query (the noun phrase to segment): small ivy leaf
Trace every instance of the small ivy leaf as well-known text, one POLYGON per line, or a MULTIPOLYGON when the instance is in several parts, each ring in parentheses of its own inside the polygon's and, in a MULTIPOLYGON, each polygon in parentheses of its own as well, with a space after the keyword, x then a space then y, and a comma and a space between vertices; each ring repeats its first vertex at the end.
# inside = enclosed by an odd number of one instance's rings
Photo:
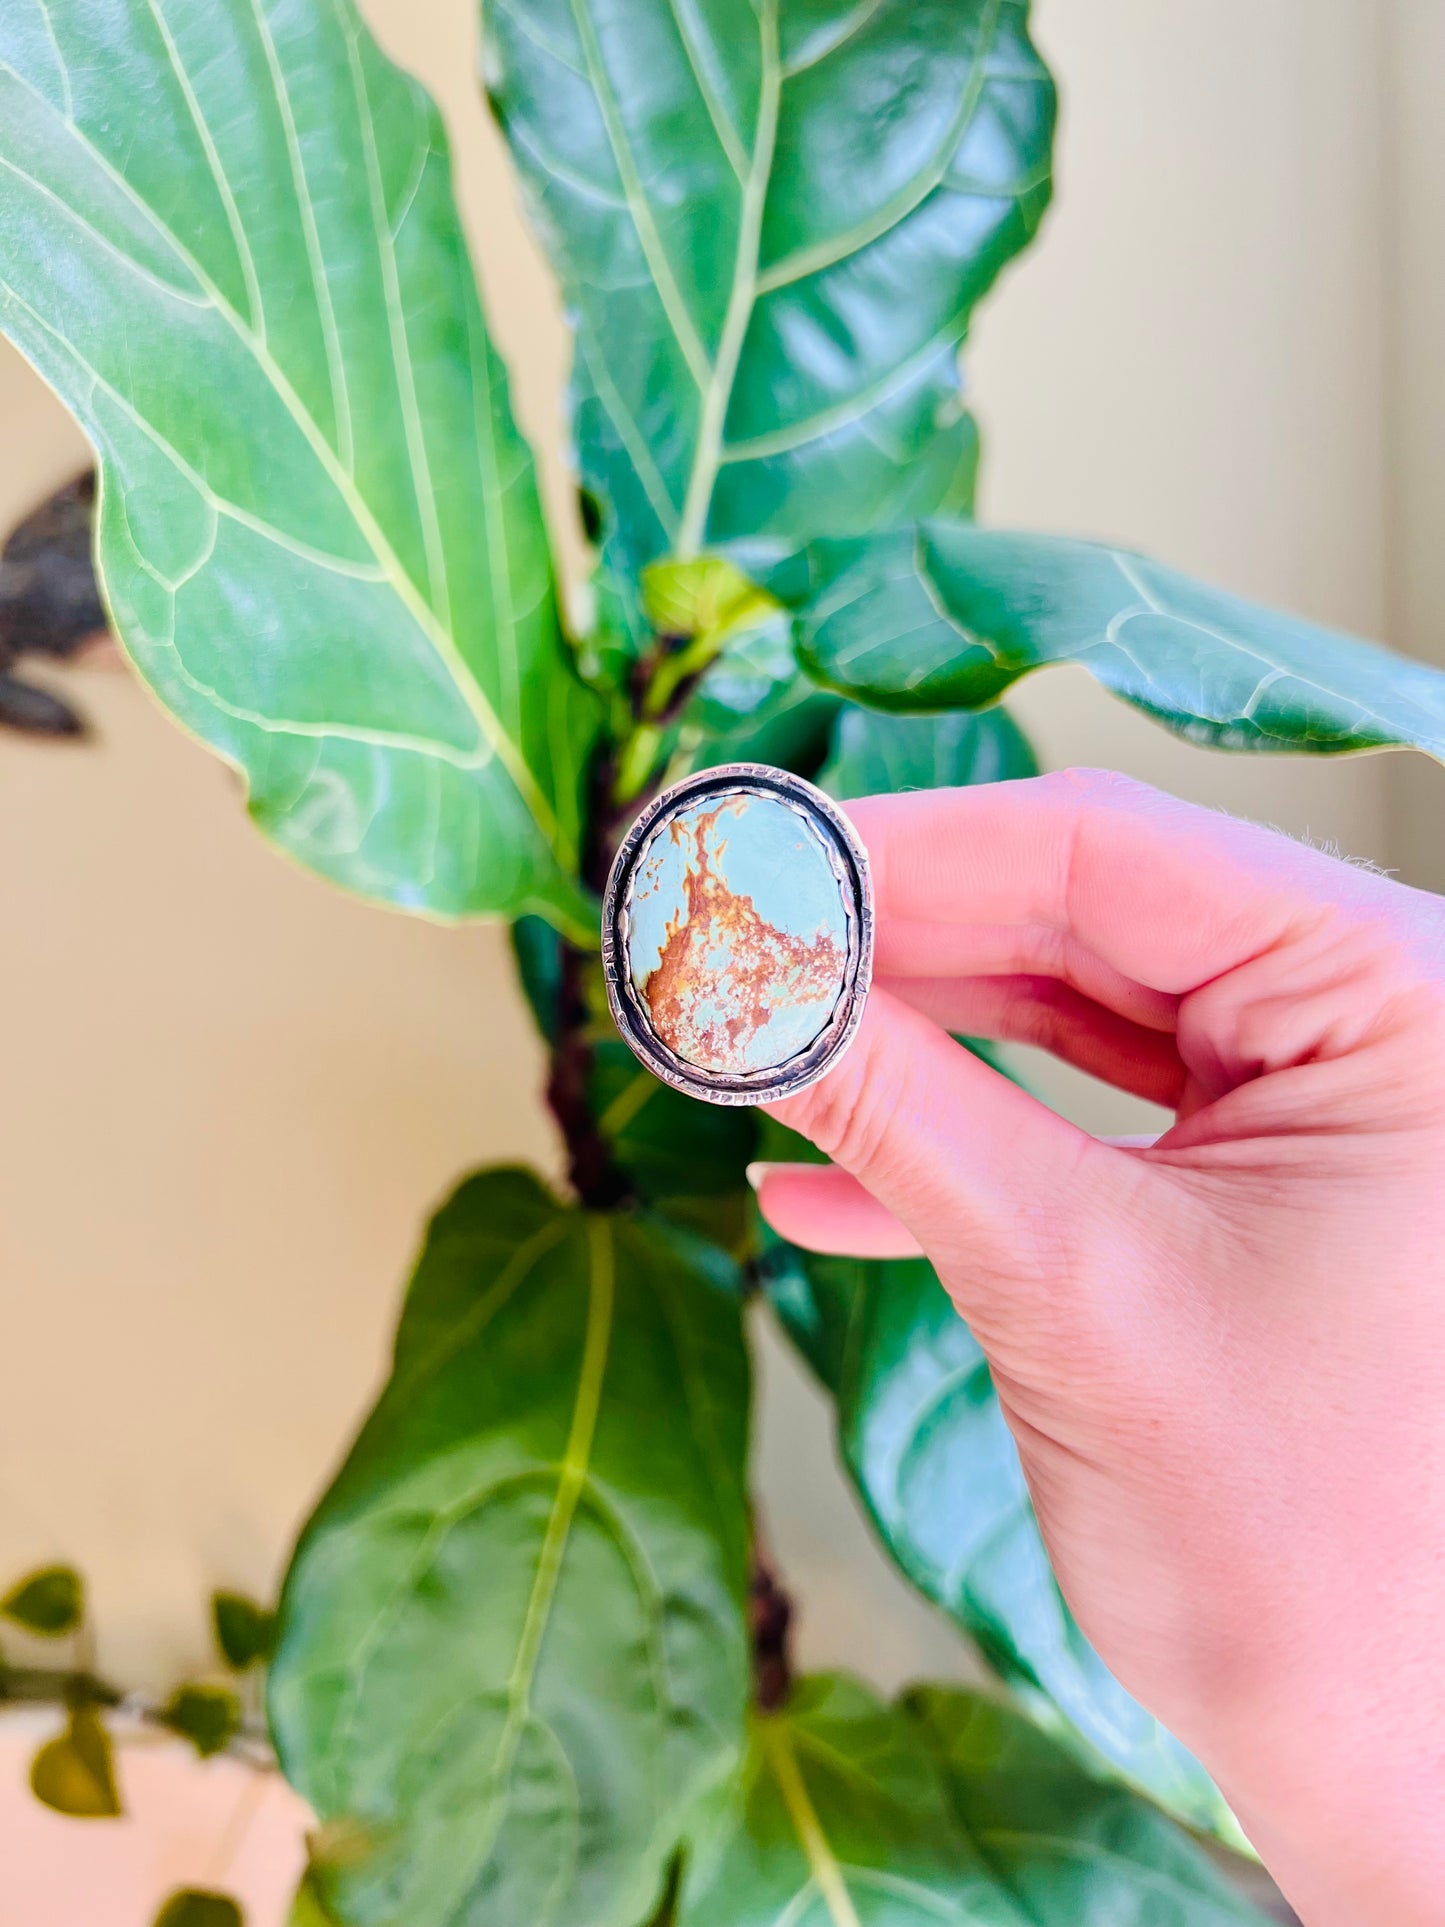
POLYGON ((213 1627, 217 1648, 228 1665, 238 1672, 244 1672, 252 1666, 269 1660, 275 1644, 275 1615, 244 1595, 219 1589, 213 1594, 211 1603, 213 1627))
POLYGON ((30 1778, 31 1791, 41 1803, 66 1816, 89 1818, 116 1818, 123 1812, 115 1778, 111 1739, 95 1707, 87 1702, 73 1707, 65 1732, 42 1747, 32 1763, 30 1778))
POLYGON ((82 1621, 85 1609, 84 1584, 78 1573, 68 1566, 56 1566, 36 1571, 21 1581, 0 1602, 0 1614, 34 1633, 47 1637, 57 1637, 74 1631, 82 1621))
POLYGON ((238 1903, 228 1896, 215 1892, 197 1889, 183 1889, 176 1892, 168 1898, 155 1918, 153 1927, 243 1927, 244 1914, 238 1903))
POLYGON ((191 1742, 202 1759, 209 1758, 223 1751, 239 1729, 241 1714, 238 1698, 229 1688, 199 1684, 190 1684, 179 1687, 160 1716, 170 1729, 191 1742))

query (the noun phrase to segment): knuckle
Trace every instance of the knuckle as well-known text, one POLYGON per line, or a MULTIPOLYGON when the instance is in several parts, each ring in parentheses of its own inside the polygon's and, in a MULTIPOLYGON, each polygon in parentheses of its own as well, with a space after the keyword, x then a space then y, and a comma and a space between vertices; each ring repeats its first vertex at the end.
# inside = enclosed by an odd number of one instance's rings
POLYGON ((1050 1051, 1063 1039, 1066 1028, 1058 985, 1044 978, 1028 978, 1014 988, 1008 996, 1003 1013, 1002 1027, 1005 1035, 1016 1041, 1050 1051))
POLYGON ((792 1121, 835 1163, 858 1176, 875 1168, 882 1157, 896 1096, 885 1055, 861 1037, 837 1066, 808 1091, 792 1102, 800 1107, 801 1115, 792 1121))
POLYGON ((1042 778, 1044 783, 1063 792, 1066 798, 1076 804, 1135 805, 1157 797, 1160 793, 1144 783, 1113 770, 1089 766, 1072 766, 1042 778))

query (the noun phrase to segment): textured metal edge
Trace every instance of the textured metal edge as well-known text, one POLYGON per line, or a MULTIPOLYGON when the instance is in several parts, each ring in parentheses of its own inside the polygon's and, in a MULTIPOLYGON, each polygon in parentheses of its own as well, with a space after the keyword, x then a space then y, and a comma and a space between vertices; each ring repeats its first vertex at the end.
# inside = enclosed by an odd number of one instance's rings
POLYGON ((856 1036, 871 984, 874 946, 874 906, 867 853, 849 822, 830 797, 801 777, 764 764, 738 763, 697 772, 661 792, 640 813, 621 842, 608 877, 603 906, 602 957, 609 1008, 620 1034, 638 1059, 664 1083, 687 1094, 720 1105, 749 1106, 776 1101, 809 1087, 834 1066, 856 1036), (710 1073, 681 1059, 658 1038, 632 984, 627 961, 626 926, 630 884, 640 854, 659 818, 710 794, 739 790, 778 797, 819 827, 842 881, 849 942, 843 985, 828 1024, 805 1050, 781 1065, 751 1073, 710 1073))

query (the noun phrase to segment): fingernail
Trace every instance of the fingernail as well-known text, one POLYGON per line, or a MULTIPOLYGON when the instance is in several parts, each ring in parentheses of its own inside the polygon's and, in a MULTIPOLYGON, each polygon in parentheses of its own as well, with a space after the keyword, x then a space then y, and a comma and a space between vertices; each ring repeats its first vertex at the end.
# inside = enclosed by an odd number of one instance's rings
POLYGON ((759 1191, 764 1180, 773 1167, 770 1163, 763 1161, 756 1161, 748 1164, 745 1168, 745 1174, 748 1184, 755 1192, 759 1191))

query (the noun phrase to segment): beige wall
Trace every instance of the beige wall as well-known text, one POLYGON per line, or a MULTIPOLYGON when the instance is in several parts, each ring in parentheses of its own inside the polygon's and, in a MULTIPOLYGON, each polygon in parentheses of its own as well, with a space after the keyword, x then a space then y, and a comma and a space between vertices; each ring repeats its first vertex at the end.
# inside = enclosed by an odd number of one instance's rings
MULTIPOLYGON (((1445 665, 1445 402, 1445 170, 1445 124, 1439 112, 1439 79, 1445 71, 1445 11, 1436 0, 1388 0, 1384 8, 1381 110, 1385 180, 1382 227, 1385 261, 1386 380, 1384 417, 1388 440, 1388 634, 1395 645, 1445 665)), ((1392 848, 1405 874, 1433 889, 1445 890, 1445 770, 1424 759, 1407 758, 1392 771, 1392 848)))
MULTIPOLYGON (((0 1473, 0 1575, 48 1555, 74 1557, 94 1578, 105 1662, 128 1680, 162 1684, 203 1655, 202 1596, 218 1580, 269 1590, 291 1533, 371 1393, 421 1215, 460 1171, 491 1158, 553 1156, 536 1093, 540 1068, 496 931, 448 932, 346 902, 276 858, 248 831, 226 773, 172 729, 125 675, 80 670, 67 680, 99 726, 95 748, 0 744, 0 1473)), ((1219 0, 1208 9, 1137 0, 1041 0, 1039 34, 1066 83, 1058 203, 1038 253, 1010 277, 980 327, 970 372, 988 437, 985 507, 992 520, 1119 535, 1239 589, 1371 632, 1392 621, 1418 645, 1442 591, 1422 586, 1407 620, 1386 595, 1386 558, 1398 567, 1414 468, 1386 490, 1387 442, 1411 413, 1386 371, 1391 295, 1442 232, 1434 221, 1409 269, 1382 226, 1383 203, 1411 165, 1382 140, 1385 75, 1371 0, 1219 0)), ((957 1664, 952 1640, 877 1559, 833 1474, 820 1406, 790 1364, 765 1354, 760 1482, 782 1564, 803 1596, 802 1645, 809 1660, 851 1659, 885 1681, 957 1664)), ((1019 704, 1051 760, 1103 761, 1388 862, 1402 842, 1391 761, 1228 760, 1180 746, 1067 673, 1028 688, 1019 704)), ((520 228, 497 142, 475 103, 465 0, 375 0, 369 10, 391 43, 440 93, 455 131, 464 200, 527 427, 555 448, 565 344, 545 275, 520 228)), ((80 450, 73 429, 18 361, 0 350, 0 521, 68 472, 80 450)), ((1123 1125, 1129 1108, 1059 1082, 1101 1128, 1123 1125)), ((548 500, 566 518, 568 483, 549 457, 548 500)), ((1438 326, 1414 348, 1434 376, 1438 326)), ((1430 553, 1428 518, 1409 536, 1409 553, 1430 553)))

